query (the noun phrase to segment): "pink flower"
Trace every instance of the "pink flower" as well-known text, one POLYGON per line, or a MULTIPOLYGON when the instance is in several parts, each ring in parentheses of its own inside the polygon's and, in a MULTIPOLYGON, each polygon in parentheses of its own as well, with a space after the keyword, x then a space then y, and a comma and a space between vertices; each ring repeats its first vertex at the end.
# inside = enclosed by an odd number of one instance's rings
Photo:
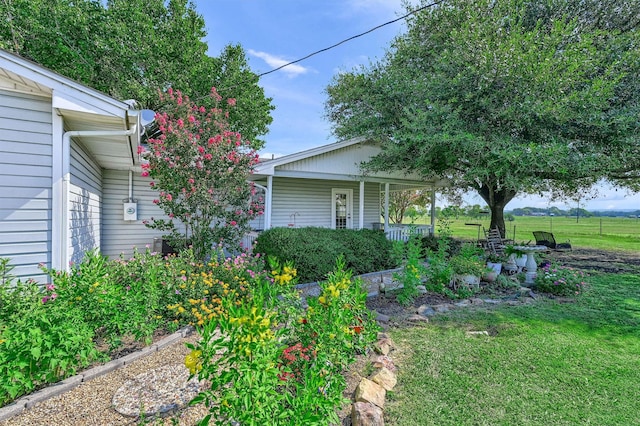
POLYGON ((167 201, 172 201, 172 196, 171 194, 167 194, 166 197, 167 201))
POLYGON ((232 226, 236 226, 237 224, 237 222, 235 221, 231 221, 230 224, 232 226))
POLYGON ((141 145, 140 144, 137 148, 137 152, 138 154, 142 154, 145 150, 145 148, 141 145))
MULTIPOLYGON (((149 175, 149 171, 147 170, 143 170, 141 173, 141 177, 148 177, 149 175)), ((152 184, 151 186, 153 186, 152 184)))
POLYGON ((235 106, 236 104, 236 99, 234 98, 231 98, 227 99, 227 102, 229 106, 235 106))
POLYGON ((194 182, 195 182, 193 178, 189 178, 188 181, 190 184, 194 184, 194 182))
POLYGON ((194 123, 196 120, 194 116, 192 114, 188 119, 190 123, 194 123))

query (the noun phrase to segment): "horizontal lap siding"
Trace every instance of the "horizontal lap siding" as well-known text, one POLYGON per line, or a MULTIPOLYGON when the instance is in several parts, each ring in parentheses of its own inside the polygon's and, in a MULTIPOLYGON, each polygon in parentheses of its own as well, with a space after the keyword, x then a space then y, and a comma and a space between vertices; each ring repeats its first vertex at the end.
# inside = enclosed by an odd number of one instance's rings
POLYGON ((129 173, 124 171, 103 170, 103 208, 102 239, 101 250, 103 254, 114 257, 123 253, 127 258, 132 255, 134 246, 143 251, 146 245, 151 245, 155 237, 160 237, 164 232, 147 228, 142 221, 152 218, 166 218, 164 212, 152 202, 158 197, 158 192, 153 190, 149 187, 150 179, 141 177, 138 173, 133 172, 133 198, 137 200, 138 214, 138 221, 124 221, 123 216, 123 203, 128 197, 129 173))
POLYGON ((11 264, 15 266, 13 274, 23 279, 30 277, 45 283, 46 277, 38 267, 39 262, 51 266, 51 199, 52 177, 52 130, 51 99, 43 97, 9 92, 0 90, 0 257, 11 257, 11 264))
POLYGON ((101 234, 100 229, 102 189, 102 170, 96 162, 76 141, 71 141, 71 184, 69 190, 69 217, 70 223, 69 228, 69 258, 74 263, 80 262, 86 252, 100 247, 101 234))
POLYGON ((373 229, 373 223, 380 223, 381 219, 380 208, 380 184, 376 183, 365 183, 365 205, 364 228, 373 229))
MULTIPOLYGON (((359 224, 359 208, 360 184, 356 181, 332 181, 308 179, 280 178, 273 178, 272 214, 272 227, 285 227, 294 223, 294 213, 295 215, 295 227, 317 226, 331 228, 331 211, 333 204, 331 197, 332 189, 353 189, 353 213, 352 227, 357 229, 359 224)), ((365 183, 365 213, 364 228, 371 228, 373 222, 379 221, 379 185, 375 183, 365 183)))

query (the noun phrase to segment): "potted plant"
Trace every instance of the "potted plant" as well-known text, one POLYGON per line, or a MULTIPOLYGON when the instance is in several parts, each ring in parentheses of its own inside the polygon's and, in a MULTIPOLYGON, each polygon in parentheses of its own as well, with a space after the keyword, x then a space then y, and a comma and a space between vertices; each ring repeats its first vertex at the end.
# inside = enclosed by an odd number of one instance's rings
MULTIPOLYGON (((491 283, 495 282, 499 274, 496 270, 488 266, 486 266, 482 274, 482 281, 486 282, 491 283)), ((500 264, 499 263, 500 267, 502 266, 501 262, 500 264)))
POLYGON ((499 255, 494 253, 490 253, 486 258, 486 264, 488 268, 496 272, 496 274, 500 274, 501 272, 504 259, 503 257, 499 255))
POLYGON ((506 264, 503 265, 504 269, 511 275, 521 271, 524 266, 526 262, 526 253, 522 250, 513 245, 507 245, 505 248, 505 254, 508 258, 506 264))

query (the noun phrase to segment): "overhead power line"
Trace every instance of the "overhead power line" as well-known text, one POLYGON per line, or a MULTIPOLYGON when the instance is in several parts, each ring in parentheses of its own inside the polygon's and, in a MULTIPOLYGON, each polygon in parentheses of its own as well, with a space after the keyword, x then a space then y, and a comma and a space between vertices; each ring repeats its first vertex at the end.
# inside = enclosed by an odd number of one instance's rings
POLYGON ((271 70, 258 74, 258 78, 268 74, 270 74, 280 70, 288 66, 298 63, 318 54, 328 51, 350 41, 363 36, 379 29, 383 27, 405 19, 414 14, 426 9, 438 5, 446 0, 438 0, 429 4, 413 10, 402 16, 393 20, 388 21, 382 24, 376 26, 366 31, 342 40, 328 47, 316 51, 296 60, 289 62, 271 70))

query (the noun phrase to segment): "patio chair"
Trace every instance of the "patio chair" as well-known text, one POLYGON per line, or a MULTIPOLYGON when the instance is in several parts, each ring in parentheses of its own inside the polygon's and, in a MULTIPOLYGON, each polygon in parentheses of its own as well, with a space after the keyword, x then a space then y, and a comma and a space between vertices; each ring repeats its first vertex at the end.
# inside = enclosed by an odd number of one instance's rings
POLYGON ((571 250, 572 248, 571 244, 568 241, 564 243, 557 243, 554 236, 551 232, 543 231, 533 231, 533 234, 536 240, 536 245, 545 246, 553 250, 571 250))

